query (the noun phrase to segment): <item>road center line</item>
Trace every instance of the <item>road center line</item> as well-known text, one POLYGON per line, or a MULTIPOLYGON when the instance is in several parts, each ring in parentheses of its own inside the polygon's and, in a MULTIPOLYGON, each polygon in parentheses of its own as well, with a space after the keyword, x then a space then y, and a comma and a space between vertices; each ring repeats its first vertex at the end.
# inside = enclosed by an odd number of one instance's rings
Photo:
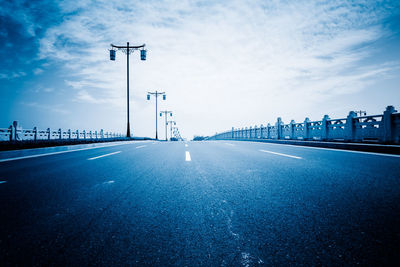
POLYGON ((236 146, 234 144, 228 143, 224 143, 224 144, 232 146, 236 146))
POLYGON ((185 147, 188 147, 188 144, 185 144, 185 147))
POLYGON ((259 150, 259 151, 272 154, 283 156, 297 159, 303 159, 300 157, 294 156, 286 154, 276 152, 265 150, 259 150))
POLYGON ((184 160, 188 161, 191 161, 191 157, 189 151, 186 151, 185 156, 186 154, 186 159, 184 160))
POLYGON ((108 156, 120 153, 123 151, 116 151, 118 152, 114 152, 110 153, 95 157, 90 158, 87 160, 92 160, 105 157, 108 156))
POLYGON ((140 145, 142 146, 137 146, 136 149, 142 148, 147 146, 145 145, 140 145))

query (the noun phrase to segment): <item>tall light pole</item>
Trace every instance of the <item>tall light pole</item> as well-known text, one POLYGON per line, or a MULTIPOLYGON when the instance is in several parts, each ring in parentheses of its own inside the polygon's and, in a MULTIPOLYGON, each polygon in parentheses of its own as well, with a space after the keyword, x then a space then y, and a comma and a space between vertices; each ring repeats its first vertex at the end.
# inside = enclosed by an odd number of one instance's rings
POLYGON ((170 124, 170 138, 172 138, 172 131, 173 125, 176 125, 176 122, 172 120, 168 121, 167 120, 167 125, 170 124))
POLYGON ((160 114, 160 118, 164 112, 165 120, 165 130, 166 142, 167 140, 167 116, 169 112, 170 116, 172 116, 172 111, 164 110, 166 111, 161 111, 160 114))
POLYGON ((148 92, 147 96, 147 100, 150 100, 150 95, 154 95, 156 99, 156 114, 155 112, 156 116, 155 115, 156 123, 156 134, 155 138, 157 141, 158 137, 158 123, 157 125, 158 119, 157 115, 158 113, 157 100, 159 95, 162 95, 163 96, 163 100, 166 100, 166 96, 165 92, 160 92, 156 91, 154 92, 148 92))
POLYGON ((130 121, 129 102, 129 54, 134 52, 136 50, 140 50, 141 61, 142 60, 146 60, 147 49, 146 51, 145 48, 144 50, 145 44, 138 46, 129 46, 129 42, 128 41, 126 46, 118 46, 111 44, 110 55, 110 60, 115 61, 116 53, 116 49, 121 51, 127 55, 127 138, 131 137, 130 132, 130 121))

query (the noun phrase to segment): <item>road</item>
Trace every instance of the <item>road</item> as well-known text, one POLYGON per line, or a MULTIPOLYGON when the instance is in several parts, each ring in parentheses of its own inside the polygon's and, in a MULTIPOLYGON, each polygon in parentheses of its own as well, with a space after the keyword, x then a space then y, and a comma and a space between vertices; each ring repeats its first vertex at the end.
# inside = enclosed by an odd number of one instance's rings
POLYGON ((278 266, 296 265, 315 266, 389 265, 390 261, 398 261, 400 253, 400 156, 273 144, 231 141, 209 141, 205 142, 133 142, 111 143, 107 145, 78 146, 0 153, 0 262, 5 266, 65 265, 76 266, 278 266))

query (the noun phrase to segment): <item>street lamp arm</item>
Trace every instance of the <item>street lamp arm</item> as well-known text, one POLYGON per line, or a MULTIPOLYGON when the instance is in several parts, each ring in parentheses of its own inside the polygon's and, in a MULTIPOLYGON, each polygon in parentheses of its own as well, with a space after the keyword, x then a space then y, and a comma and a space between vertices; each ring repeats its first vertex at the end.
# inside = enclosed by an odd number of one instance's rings
POLYGON ((148 94, 153 95, 161 95, 166 93, 164 92, 148 92, 148 94))
POLYGON ((128 49, 126 48, 133 49, 137 49, 144 48, 145 46, 145 44, 138 46, 118 46, 111 44, 111 47, 121 49, 128 49))

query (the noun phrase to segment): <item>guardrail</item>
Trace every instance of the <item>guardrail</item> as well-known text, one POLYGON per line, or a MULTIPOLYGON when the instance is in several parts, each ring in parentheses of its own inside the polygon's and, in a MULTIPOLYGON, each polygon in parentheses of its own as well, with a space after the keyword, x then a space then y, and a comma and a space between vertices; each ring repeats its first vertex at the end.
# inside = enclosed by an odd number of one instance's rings
POLYGON ((46 140, 90 140, 107 139, 123 137, 123 135, 119 133, 109 132, 105 132, 101 129, 100 131, 87 131, 85 130, 81 131, 77 130, 73 131, 70 129, 64 131, 61 129, 55 130, 51 130, 49 127, 45 130, 40 130, 35 127, 32 129, 24 129, 18 126, 18 122, 14 121, 12 125, 9 126, 9 128, 0 128, 0 141, 5 142, 31 141, 46 140))
POLYGON ((267 126, 260 125, 259 127, 232 128, 232 130, 216 134, 208 138, 209 140, 234 139, 242 140, 265 139, 307 140, 332 141, 357 142, 400 143, 400 113, 392 106, 388 106, 382 115, 371 115, 358 117, 354 111, 349 112, 349 115, 345 118, 331 119, 326 114, 321 121, 311 121, 307 118, 302 123, 297 123, 293 120, 288 124, 284 124, 279 117, 275 125, 267 124, 267 126))

